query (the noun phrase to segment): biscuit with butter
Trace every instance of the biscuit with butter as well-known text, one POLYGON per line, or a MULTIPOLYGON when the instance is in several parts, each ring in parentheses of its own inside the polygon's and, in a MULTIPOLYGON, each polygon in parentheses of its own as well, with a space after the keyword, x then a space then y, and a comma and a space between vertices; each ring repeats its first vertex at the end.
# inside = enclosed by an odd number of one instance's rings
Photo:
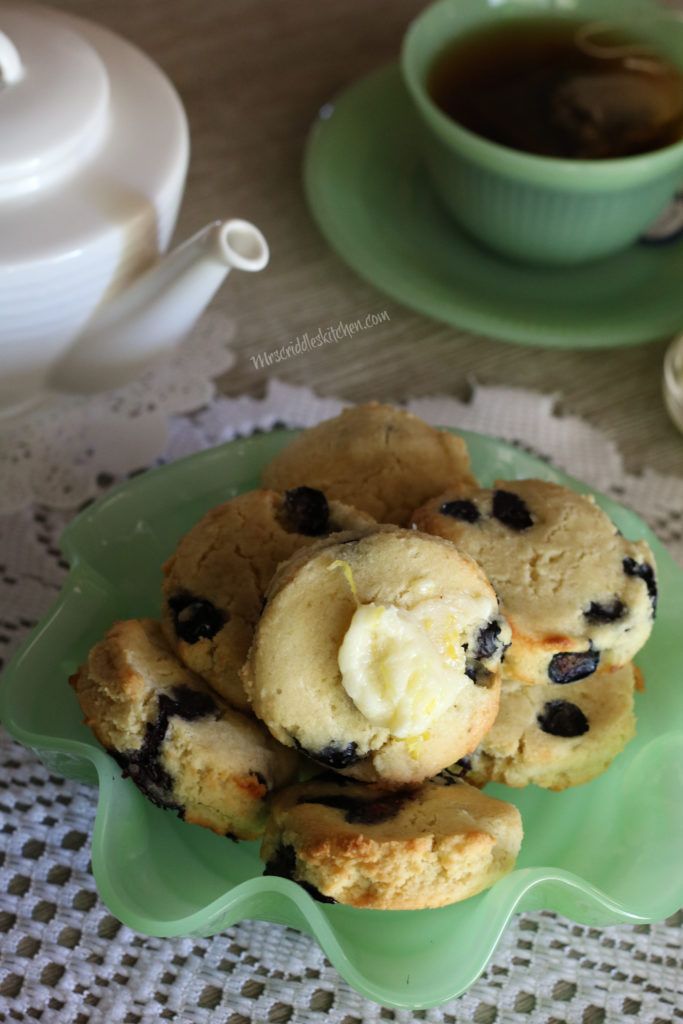
POLYGON ((498 708, 500 664, 510 631, 499 611, 495 592, 477 563, 444 540, 385 525, 370 533, 323 541, 313 548, 301 551, 281 566, 272 582, 242 677, 254 711, 282 743, 295 746, 321 765, 358 779, 399 785, 422 781, 475 748, 493 722, 498 708))

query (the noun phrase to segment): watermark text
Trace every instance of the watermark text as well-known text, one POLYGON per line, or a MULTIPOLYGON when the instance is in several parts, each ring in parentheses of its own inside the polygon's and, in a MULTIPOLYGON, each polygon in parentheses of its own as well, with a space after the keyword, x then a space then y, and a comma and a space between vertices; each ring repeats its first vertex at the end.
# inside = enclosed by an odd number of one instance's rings
POLYGON ((337 344, 343 339, 352 337, 368 329, 390 320, 389 312, 385 310, 379 313, 370 313, 363 318, 348 322, 340 321, 336 324, 325 328, 319 327, 315 333, 304 332, 301 336, 297 336, 294 341, 269 351, 263 351, 250 357, 255 369, 263 369, 325 346, 337 344))

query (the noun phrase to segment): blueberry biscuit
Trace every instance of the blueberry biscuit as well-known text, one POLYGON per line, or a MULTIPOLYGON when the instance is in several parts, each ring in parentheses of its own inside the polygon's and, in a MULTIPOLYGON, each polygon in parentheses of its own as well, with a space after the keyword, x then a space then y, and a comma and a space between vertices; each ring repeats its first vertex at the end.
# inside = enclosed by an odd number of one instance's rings
POLYGON ((289 787, 276 796, 261 847, 261 856, 266 862, 266 874, 283 876, 298 882, 317 899, 365 908, 392 909, 418 909, 442 906, 468 898, 492 885, 512 869, 523 837, 520 814, 513 805, 488 796, 463 782, 446 788, 427 781, 412 789, 395 791, 348 781, 322 778, 289 787))
POLYGON ((86 663, 70 678, 87 722, 99 741, 144 794, 157 805, 176 810, 182 819, 240 839, 257 839, 265 824, 271 792, 295 778, 297 757, 277 743, 260 724, 226 705, 201 679, 183 666, 167 645, 160 625, 152 619, 118 621, 89 653, 86 663))
POLYGON ((327 495, 369 512, 377 521, 406 525, 414 508, 449 487, 475 488, 477 483, 470 470, 470 461, 464 441, 452 433, 435 429, 417 417, 403 410, 374 402, 344 410, 341 414, 299 434, 264 468, 261 480, 262 486, 281 490, 303 484, 322 489, 327 495))
POLYGON ((637 670, 630 664, 600 678, 599 686, 593 677, 559 687, 554 685, 530 686, 507 679, 503 681, 500 708, 496 721, 475 752, 453 768, 453 773, 476 785, 492 781, 519 788, 531 783, 556 791, 585 783, 602 774, 635 734, 634 691, 637 670))
POLYGON ((174 554, 164 565, 162 620, 167 638, 184 664, 204 677, 219 694, 241 711, 249 708, 238 674, 247 654, 266 589, 278 564, 298 549, 334 532, 373 523, 369 516, 334 501, 329 503, 321 491, 306 487, 299 487, 282 494, 262 489, 244 493, 212 509, 202 517, 180 541, 174 554))
POLYGON ((475 748, 494 720, 498 708, 500 663, 510 630, 499 613, 496 595, 478 565, 444 540, 385 525, 368 534, 332 538, 293 556, 274 577, 242 677, 254 710, 280 742, 296 746, 321 765, 365 781, 382 781, 396 785, 421 781, 475 748))
POLYGON ((649 638, 658 597, 654 557, 645 541, 627 541, 593 499, 556 484, 534 479, 495 483, 494 488, 463 496, 456 492, 445 493, 414 512, 413 523, 418 529, 447 538, 479 562, 493 584, 512 630, 512 644, 506 655, 504 674, 521 682, 537 684, 568 684, 597 673, 626 665, 649 638))

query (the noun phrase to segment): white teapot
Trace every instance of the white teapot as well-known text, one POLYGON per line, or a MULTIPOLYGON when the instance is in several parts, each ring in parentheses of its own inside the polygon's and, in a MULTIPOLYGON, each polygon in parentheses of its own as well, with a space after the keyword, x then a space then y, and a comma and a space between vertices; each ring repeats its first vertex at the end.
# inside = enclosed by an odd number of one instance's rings
POLYGON ((245 220, 212 223, 171 253, 161 257, 170 241, 184 187, 189 154, 187 123, 181 101, 161 70, 139 50, 111 32, 88 21, 38 5, 0 0, 0 416, 7 416, 42 400, 52 392, 88 392, 119 386, 184 338, 232 266, 249 271, 261 270, 269 261, 268 245, 259 230, 245 220))

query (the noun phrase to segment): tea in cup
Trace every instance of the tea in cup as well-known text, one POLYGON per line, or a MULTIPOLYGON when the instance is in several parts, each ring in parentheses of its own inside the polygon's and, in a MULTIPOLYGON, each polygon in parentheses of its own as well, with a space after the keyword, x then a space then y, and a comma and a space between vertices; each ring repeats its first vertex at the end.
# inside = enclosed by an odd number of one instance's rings
POLYGON ((417 16, 405 36, 401 58, 402 75, 421 122, 423 153, 433 187, 449 211, 467 232, 508 258, 543 265, 571 265, 605 256, 630 246, 661 213, 683 180, 683 21, 653 4, 620 0, 576 0, 570 5, 554 0, 440 0, 417 16))

